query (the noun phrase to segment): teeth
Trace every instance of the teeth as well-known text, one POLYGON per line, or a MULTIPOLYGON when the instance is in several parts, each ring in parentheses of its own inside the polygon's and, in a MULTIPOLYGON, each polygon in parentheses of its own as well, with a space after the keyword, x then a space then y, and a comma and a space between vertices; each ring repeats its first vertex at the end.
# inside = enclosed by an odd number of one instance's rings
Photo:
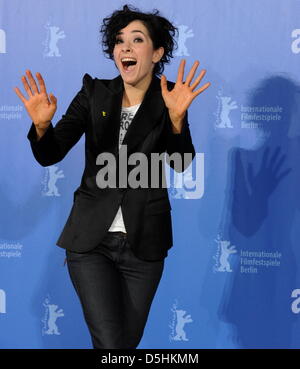
POLYGON ((132 58, 122 58, 121 60, 122 62, 131 61, 136 61, 136 59, 132 58))

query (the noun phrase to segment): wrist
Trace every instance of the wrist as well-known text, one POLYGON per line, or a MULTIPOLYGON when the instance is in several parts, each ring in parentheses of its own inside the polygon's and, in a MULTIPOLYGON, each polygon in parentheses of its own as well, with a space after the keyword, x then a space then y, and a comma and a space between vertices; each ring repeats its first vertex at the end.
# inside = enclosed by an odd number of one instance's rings
POLYGON ((172 124, 172 133, 175 134, 180 134, 182 130, 182 127, 179 126, 179 127, 176 125, 172 124))
POLYGON ((171 121, 172 127, 172 132, 175 134, 179 134, 181 133, 184 121, 185 114, 182 116, 180 116, 176 115, 169 111, 169 116, 171 121))
POLYGON ((49 126, 51 122, 52 121, 46 121, 48 122, 37 123, 33 122, 36 128, 36 129, 41 130, 46 130, 49 126))
POLYGON ((44 135, 48 128, 51 122, 49 122, 49 124, 45 126, 45 124, 44 122, 41 126, 41 124, 36 124, 35 126, 37 138, 38 140, 44 135))

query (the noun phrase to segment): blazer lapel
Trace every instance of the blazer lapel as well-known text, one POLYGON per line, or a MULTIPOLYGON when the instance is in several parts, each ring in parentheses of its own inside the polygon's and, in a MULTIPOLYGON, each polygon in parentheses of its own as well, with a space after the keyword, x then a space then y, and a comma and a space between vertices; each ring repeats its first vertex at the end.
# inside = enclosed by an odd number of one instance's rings
POLYGON ((162 121, 162 114, 164 110, 165 105, 161 95, 160 80, 158 77, 154 76, 150 85, 139 108, 136 113, 131 123, 123 140, 122 144, 127 146, 127 150, 128 154, 147 136, 154 126, 162 121))
MULTIPOLYGON (((122 102, 124 88, 121 75, 109 81, 106 89, 102 83, 96 79, 94 98, 94 120, 97 146, 103 151, 111 152, 116 154, 118 153, 119 139, 120 122, 122 102)), ((153 76, 152 80, 141 104, 130 125, 122 143, 123 145, 127 145, 127 152, 128 154, 141 142, 157 123, 161 122, 162 114, 165 107, 163 99, 161 95, 160 80, 157 76, 153 76)))
POLYGON ((116 147, 118 146, 118 139, 120 124, 120 119, 123 91, 123 82, 121 76, 119 76, 109 81, 107 86, 102 82, 96 78, 93 105, 94 121, 96 137, 95 136, 97 147, 101 148, 101 151, 114 152, 116 147))

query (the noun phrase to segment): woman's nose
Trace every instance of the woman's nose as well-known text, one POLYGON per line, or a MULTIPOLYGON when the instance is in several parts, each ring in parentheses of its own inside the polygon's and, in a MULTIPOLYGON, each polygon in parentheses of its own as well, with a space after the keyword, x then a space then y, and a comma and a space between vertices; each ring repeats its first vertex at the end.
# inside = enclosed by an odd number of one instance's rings
POLYGON ((127 44, 125 41, 122 46, 123 51, 130 51, 131 49, 131 47, 128 41, 127 44))

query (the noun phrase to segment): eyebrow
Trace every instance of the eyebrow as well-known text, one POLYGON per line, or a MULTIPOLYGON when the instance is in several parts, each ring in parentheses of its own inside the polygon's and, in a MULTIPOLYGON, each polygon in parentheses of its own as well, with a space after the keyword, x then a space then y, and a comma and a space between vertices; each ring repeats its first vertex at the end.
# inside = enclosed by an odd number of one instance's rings
MULTIPOLYGON (((131 33, 138 32, 142 33, 145 37, 146 35, 140 30, 132 30, 131 33)), ((118 31, 116 35, 119 35, 124 33, 120 31, 119 32, 118 31)))

